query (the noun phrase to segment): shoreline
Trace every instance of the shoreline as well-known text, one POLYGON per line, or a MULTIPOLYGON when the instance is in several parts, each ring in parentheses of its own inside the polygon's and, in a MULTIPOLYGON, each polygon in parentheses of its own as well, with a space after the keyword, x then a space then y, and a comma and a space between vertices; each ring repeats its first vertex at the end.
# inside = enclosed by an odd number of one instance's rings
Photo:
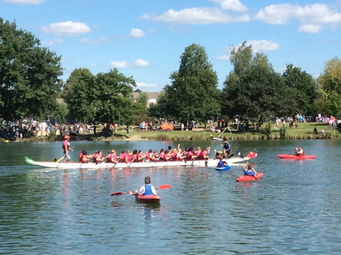
MULTIPOLYGON (((201 141, 226 139, 229 140, 246 140, 250 141, 255 140, 280 140, 331 139, 341 139, 341 130, 336 127, 330 130, 328 124, 322 123, 310 122, 306 123, 300 123, 294 128, 291 127, 279 128, 272 124, 269 130, 264 123, 258 131, 251 127, 247 132, 242 132, 233 129, 222 133, 214 132, 210 132, 201 127, 194 130, 184 130, 162 131, 158 130, 152 131, 141 131, 137 128, 130 129, 128 135, 125 129, 119 129, 116 134, 109 136, 104 136, 99 133, 95 135, 92 133, 86 133, 70 136, 70 141, 150 141, 201 141)), ((63 135, 56 136, 52 133, 49 137, 34 137, 18 139, 14 137, 8 140, 5 138, 0 138, 0 142, 50 142, 63 141, 63 135)))

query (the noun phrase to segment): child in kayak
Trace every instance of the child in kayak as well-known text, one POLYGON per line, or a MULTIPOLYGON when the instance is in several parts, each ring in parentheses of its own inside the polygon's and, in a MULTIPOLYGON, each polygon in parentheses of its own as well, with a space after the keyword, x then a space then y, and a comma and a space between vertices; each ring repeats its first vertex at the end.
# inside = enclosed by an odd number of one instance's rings
POLYGON ((252 165, 248 162, 246 162, 243 166, 242 168, 244 173, 244 175, 253 176, 254 176, 258 173, 252 168, 252 165))
POLYGON ((153 185, 151 185, 151 181, 149 176, 148 176, 146 177, 145 178, 145 185, 144 185, 139 189, 134 192, 130 191, 129 192, 130 195, 145 195, 143 196, 150 195, 155 195, 157 194, 155 189, 153 185))
POLYGON ((227 162, 222 160, 220 157, 220 160, 217 165, 217 167, 220 167, 221 168, 226 166, 227 164, 227 162))

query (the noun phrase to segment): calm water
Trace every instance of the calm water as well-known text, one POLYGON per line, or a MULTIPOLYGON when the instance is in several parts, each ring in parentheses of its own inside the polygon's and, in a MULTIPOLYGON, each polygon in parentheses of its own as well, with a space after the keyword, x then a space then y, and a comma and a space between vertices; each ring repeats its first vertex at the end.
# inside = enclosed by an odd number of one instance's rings
MULTIPOLYGON (((149 254, 239 254, 335 254, 340 253, 341 211, 340 167, 341 163, 340 141, 328 140, 302 140, 298 141, 232 141, 234 151, 242 151, 245 155, 252 150, 260 154, 254 161, 256 170, 265 173, 261 182, 238 183, 234 180, 242 173, 241 166, 232 166, 230 171, 218 172, 211 168, 184 167, 134 170, 130 169, 68 170, 61 170, 38 168, 24 164, 24 155, 37 160, 51 160, 62 156, 61 143, 0 143, 0 254, 139 254, 147 252, 149 254), (133 190, 139 188, 148 174, 151 178, 154 185, 171 184, 172 188, 168 190, 159 190, 158 194, 162 197, 160 205, 148 205, 137 203, 132 196, 126 195, 111 197, 111 192, 133 190), (277 159, 276 154, 291 153, 299 145, 303 146, 307 154, 317 154, 316 160, 296 161, 288 161, 277 159)), ((85 149, 89 152, 100 149, 106 152, 109 148, 119 151, 123 149, 157 149, 178 146, 169 142, 73 142, 72 146, 75 151, 71 154, 75 160, 80 150, 85 149)), ((212 150, 219 149, 220 141, 207 141, 205 142, 183 142, 181 146, 211 146, 212 150)))

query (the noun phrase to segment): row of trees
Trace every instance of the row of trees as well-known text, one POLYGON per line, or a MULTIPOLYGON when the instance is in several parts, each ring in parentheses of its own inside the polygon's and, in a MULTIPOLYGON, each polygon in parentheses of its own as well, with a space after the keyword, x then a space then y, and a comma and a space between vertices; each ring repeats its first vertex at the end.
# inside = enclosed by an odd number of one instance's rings
POLYGON ((190 120, 202 121, 222 115, 231 118, 236 115, 247 117, 252 121, 261 121, 264 117, 279 116, 291 116, 297 113, 314 115, 318 113, 341 116, 341 61, 336 57, 325 64, 324 73, 317 79, 291 63, 287 65, 283 74, 276 73, 266 55, 262 53, 253 53, 252 46, 247 46, 245 42, 239 47, 232 48, 230 60, 233 68, 226 77, 221 90, 217 88, 218 84, 217 75, 209 61, 204 47, 196 44, 188 46, 180 57, 180 67, 170 75, 170 85, 166 85, 156 104, 147 109, 147 95, 141 92, 137 102, 133 102, 132 93, 136 85, 133 77, 127 77, 115 69, 94 75, 87 68, 80 68, 73 71, 65 84, 59 77, 62 76, 61 57, 45 48, 40 46, 40 41, 32 34, 17 28, 15 23, 4 22, 0 17, 0 118, 13 121, 29 116, 42 119, 48 116, 56 117, 59 121, 74 120, 90 123, 97 121, 104 123, 135 124, 150 117, 159 117, 172 118, 188 124, 190 120), (64 103, 56 103, 56 98, 64 98, 64 103))

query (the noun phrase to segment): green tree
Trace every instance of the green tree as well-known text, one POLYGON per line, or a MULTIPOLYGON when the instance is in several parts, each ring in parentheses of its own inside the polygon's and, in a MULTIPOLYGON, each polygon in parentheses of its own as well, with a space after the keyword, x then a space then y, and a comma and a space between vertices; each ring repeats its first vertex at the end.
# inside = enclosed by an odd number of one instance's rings
POLYGON ((66 118, 69 113, 69 111, 68 107, 66 103, 57 103, 56 108, 53 112, 52 115, 57 121, 59 123, 64 123, 66 122, 66 118))
POLYGON ((96 114, 99 109, 99 101, 98 97, 101 92, 96 85, 95 80, 95 76, 86 68, 78 68, 73 71, 69 77, 64 87, 62 96, 67 104, 70 112, 70 116, 72 119, 89 123, 95 121, 96 114))
POLYGON ((167 106, 169 114, 188 124, 190 119, 200 120, 209 115, 216 115, 220 114, 220 106, 218 102, 217 76, 215 71, 212 70, 212 65, 209 61, 204 47, 196 44, 186 47, 184 52, 181 56, 181 61, 179 69, 177 72, 173 72, 170 77, 172 84, 165 87, 166 99, 171 98, 171 104, 167 106))
POLYGON ((271 115, 284 114, 290 111, 290 101, 292 100, 290 94, 290 89, 286 88, 283 79, 279 74, 275 72, 272 66, 265 55, 261 53, 257 53, 253 57, 252 50, 252 46, 246 46, 245 41, 238 49, 232 48, 230 60, 233 66, 233 69, 226 78, 222 92, 222 112, 231 118, 236 115, 240 115, 248 118, 252 121, 262 122, 264 117, 270 117, 271 115))
POLYGON ((117 69, 113 69, 108 73, 98 73, 96 76, 95 86, 97 91, 100 92, 96 96, 97 101, 98 105, 98 110, 96 115, 96 119, 104 123, 111 123, 116 122, 121 124, 125 124, 132 125, 135 117, 136 117, 132 110, 132 96, 133 88, 137 85, 132 77, 127 77, 121 73, 119 73, 117 69))
POLYGON ((133 123, 138 124, 143 121, 147 121, 147 119, 149 120, 148 114, 147 116, 148 111, 147 107, 148 97, 147 93, 143 92, 141 93, 140 93, 136 101, 137 102, 132 103, 132 116, 135 117, 132 121, 133 123))
POLYGON ((61 57, 50 51, 46 48, 40 47, 40 43, 39 39, 29 32, 17 28, 16 23, 10 23, 0 18, 0 112, 0 116, 7 120, 17 120, 29 115, 40 116, 47 115, 56 105, 56 95, 60 90, 62 86, 62 82, 58 77, 63 74, 60 62, 61 57))
POLYGON ((317 87, 316 80, 309 74, 301 70, 302 69, 291 64, 287 65, 283 75, 285 83, 292 91, 291 93, 294 105, 292 105, 293 110, 293 114, 295 113, 312 114, 314 113, 314 107, 313 105, 314 101, 317 97, 317 87))
MULTIPOLYGON (((316 102, 320 102, 325 106, 325 112, 321 112, 322 114, 333 115, 341 116, 341 62, 339 58, 335 57, 325 63, 324 69, 324 73, 319 76, 317 80, 318 85, 319 97, 316 102)), ((318 105, 317 103, 314 104, 318 105)))

